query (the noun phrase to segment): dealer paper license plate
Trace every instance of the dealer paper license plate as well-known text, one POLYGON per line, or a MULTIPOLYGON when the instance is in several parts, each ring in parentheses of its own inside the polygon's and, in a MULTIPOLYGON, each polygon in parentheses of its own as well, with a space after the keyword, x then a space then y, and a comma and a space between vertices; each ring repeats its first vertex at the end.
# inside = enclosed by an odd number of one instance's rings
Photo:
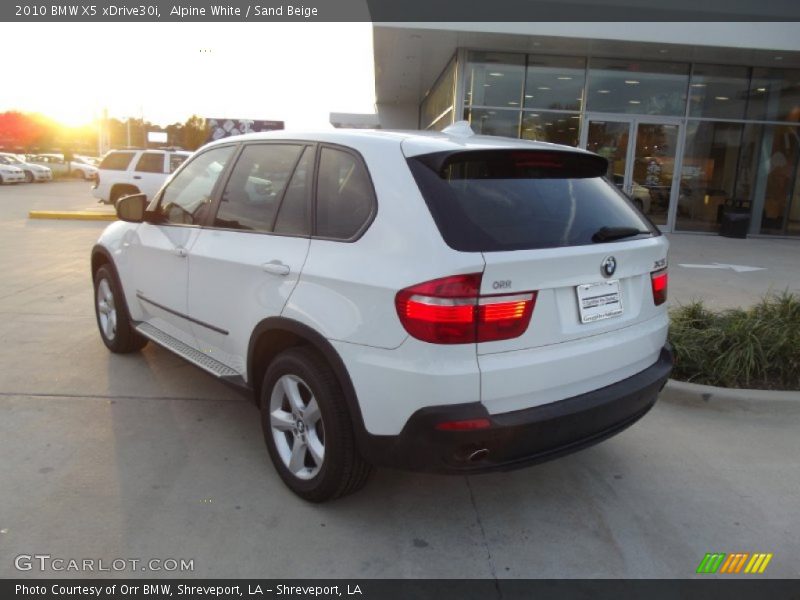
POLYGON ((620 315, 623 311, 618 279, 603 282, 580 285, 576 287, 581 323, 588 323, 610 318, 620 315))

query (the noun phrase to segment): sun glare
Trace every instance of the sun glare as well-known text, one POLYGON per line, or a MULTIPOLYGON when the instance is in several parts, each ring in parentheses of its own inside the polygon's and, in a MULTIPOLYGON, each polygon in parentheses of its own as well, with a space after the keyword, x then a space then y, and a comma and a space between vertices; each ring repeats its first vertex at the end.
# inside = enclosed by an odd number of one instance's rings
POLYGON ((9 110, 39 113, 69 127, 90 125, 101 117, 105 108, 114 119, 142 118, 159 125, 185 121, 189 116, 247 118, 285 121, 288 127, 327 127, 330 112, 374 112, 374 76, 371 24, 367 23, 227 23, 222 27, 214 23, 73 23, 67 27, 58 23, 1 23, 0 36, 9 47, 22 48, 27 64, 47 65, 47 76, 20 74, 13 84, 0 87, 0 113, 9 110), (27 42, 33 38, 43 41, 32 45, 27 42))

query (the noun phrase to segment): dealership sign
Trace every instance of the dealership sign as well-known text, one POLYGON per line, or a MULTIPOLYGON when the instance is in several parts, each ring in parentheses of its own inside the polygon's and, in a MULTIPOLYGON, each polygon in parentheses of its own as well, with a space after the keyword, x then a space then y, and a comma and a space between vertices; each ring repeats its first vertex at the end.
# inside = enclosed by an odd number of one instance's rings
POLYGON ((217 118, 208 118, 207 123, 209 132, 207 142, 227 137, 249 133, 279 130, 284 129, 284 121, 274 121, 243 119, 217 118))

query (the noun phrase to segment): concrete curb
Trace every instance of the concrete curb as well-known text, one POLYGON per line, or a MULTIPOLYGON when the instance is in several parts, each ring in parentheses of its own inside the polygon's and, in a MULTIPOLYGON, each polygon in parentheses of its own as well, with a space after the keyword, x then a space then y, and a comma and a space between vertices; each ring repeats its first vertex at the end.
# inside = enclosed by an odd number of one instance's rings
POLYGON ((28 218, 33 219, 73 220, 98 221, 113 221, 117 220, 116 214, 99 212, 85 211, 47 211, 35 210, 29 212, 28 218))
POLYGON ((722 401, 731 405, 744 405, 752 407, 758 405, 792 404, 800 407, 800 392, 794 391, 780 391, 753 389, 746 389, 726 388, 704 385, 669 379, 665 388, 675 394, 665 396, 679 402, 693 402, 698 401, 705 403, 722 401))

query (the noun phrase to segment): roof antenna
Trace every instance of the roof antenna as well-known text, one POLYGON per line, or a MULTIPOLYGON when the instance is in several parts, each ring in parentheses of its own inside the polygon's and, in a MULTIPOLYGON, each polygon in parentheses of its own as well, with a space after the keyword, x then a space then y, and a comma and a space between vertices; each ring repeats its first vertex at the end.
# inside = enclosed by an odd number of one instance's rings
POLYGON ((469 122, 465 120, 461 120, 450 125, 443 129, 442 132, 449 135, 461 137, 475 136, 475 132, 471 128, 469 122))

